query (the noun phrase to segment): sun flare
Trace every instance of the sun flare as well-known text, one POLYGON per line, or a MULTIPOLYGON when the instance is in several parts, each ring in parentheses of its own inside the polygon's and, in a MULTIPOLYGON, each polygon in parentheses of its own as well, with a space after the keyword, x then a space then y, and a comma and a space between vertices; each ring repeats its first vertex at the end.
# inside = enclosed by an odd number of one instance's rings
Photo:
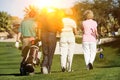
MULTIPOLYGON (((57 8, 60 2, 60 0, 51 0, 53 1, 49 0, 35 0, 33 4, 34 5, 40 8, 40 9, 45 8, 53 7, 57 8)), ((61 0, 61 1, 62 1, 63 0, 61 0)))

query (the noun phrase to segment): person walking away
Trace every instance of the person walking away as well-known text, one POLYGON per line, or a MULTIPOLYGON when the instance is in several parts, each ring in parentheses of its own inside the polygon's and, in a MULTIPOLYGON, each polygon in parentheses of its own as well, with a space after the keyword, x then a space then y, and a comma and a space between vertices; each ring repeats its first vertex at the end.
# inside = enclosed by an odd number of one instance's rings
MULTIPOLYGON (((35 40, 36 36, 36 32, 37 26, 36 22, 34 18, 35 18, 35 13, 33 12, 29 12, 29 14, 25 16, 24 20, 21 22, 20 26, 18 31, 19 31, 18 35, 17 36, 15 45, 18 49, 19 47, 19 43, 21 40, 22 44, 22 55, 21 53, 22 59, 20 67, 22 68, 25 60, 25 58, 26 57, 30 44, 31 46, 31 41, 35 40), (22 37, 22 41, 21 39, 22 37)), ((34 73, 34 69, 31 68, 31 74, 34 73)))
POLYGON ((88 70, 94 69, 93 68, 93 64, 95 59, 96 53, 96 44, 98 35, 97 28, 97 22, 94 20, 93 19, 94 15, 92 11, 90 10, 86 10, 84 13, 85 20, 82 22, 82 28, 83 32, 82 43, 84 56, 86 65, 88 70))
POLYGON ((77 34, 77 28, 76 30, 77 27, 76 22, 71 18, 73 13, 71 9, 66 9, 65 11, 65 15, 63 19, 62 20, 63 24, 63 28, 60 34, 60 46, 61 60, 61 64, 62 72, 69 71, 67 72, 71 72, 72 71, 71 66, 72 68, 72 63, 74 51, 75 45, 75 38, 74 33, 77 34))
POLYGON ((61 26, 62 28, 61 23, 62 23, 60 19, 59 18, 58 12, 54 9, 53 8, 51 12, 48 11, 48 9, 43 9, 42 15, 41 18, 42 27, 41 28, 41 34, 42 48, 43 58, 41 66, 41 71, 44 75, 45 74, 51 73, 51 69, 53 57, 55 51, 57 39, 56 38, 56 33, 60 31, 61 31, 61 26))

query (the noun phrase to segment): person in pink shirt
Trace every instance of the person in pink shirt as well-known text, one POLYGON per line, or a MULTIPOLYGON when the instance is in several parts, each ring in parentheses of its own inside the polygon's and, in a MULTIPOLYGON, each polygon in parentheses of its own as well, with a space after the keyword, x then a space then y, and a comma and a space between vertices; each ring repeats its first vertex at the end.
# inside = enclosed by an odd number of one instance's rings
POLYGON ((93 19, 94 15, 92 11, 90 10, 86 10, 84 13, 85 20, 82 22, 82 28, 83 32, 82 43, 83 50, 85 61, 88 71, 89 70, 93 69, 93 63, 95 59, 96 53, 96 44, 98 35, 97 28, 97 22, 94 20, 93 19))

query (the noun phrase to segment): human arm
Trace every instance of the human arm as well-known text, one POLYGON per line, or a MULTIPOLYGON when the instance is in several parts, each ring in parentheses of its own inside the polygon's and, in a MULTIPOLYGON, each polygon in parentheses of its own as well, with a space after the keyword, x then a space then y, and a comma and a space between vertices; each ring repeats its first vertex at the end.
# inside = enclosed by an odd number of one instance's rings
POLYGON ((97 29, 95 29, 96 38, 99 38, 99 35, 97 29))
POLYGON ((78 32, 76 28, 73 28, 73 31, 75 35, 78 35, 78 32))
POLYGON ((97 29, 95 31, 97 42, 97 44, 101 44, 101 40, 99 35, 97 29))
POLYGON ((16 40, 16 42, 20 42, 21 35, 22 35, 20 31, 17 35, 16 40))
POLYGON ((73 23, 73 29, 74 35, 78 35, 77 25, 75 21, 73 23))

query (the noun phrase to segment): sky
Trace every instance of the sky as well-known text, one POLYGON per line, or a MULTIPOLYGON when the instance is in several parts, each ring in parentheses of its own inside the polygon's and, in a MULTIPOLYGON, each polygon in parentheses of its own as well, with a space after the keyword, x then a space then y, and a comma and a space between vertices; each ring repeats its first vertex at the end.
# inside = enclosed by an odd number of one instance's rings
POLYGON ((25 13, 24 14, 24 9, 30 5, 34 5, 38 7, 42 7, 46 5, 51 6, 51 5, 59 8, 69 8, 73 6, 75 1, 79 1, 77 0, 0 0, 0 11, 4 11, 13 16, 18 16, 19 18, 23 18, 23 17, 25 13))

